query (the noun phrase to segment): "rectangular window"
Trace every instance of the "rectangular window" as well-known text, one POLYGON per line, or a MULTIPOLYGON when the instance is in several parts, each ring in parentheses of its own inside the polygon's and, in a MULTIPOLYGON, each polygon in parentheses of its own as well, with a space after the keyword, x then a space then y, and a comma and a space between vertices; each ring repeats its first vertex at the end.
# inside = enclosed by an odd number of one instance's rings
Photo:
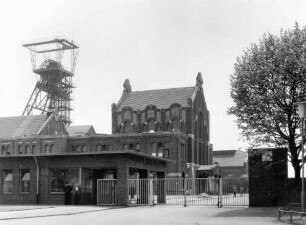
POLYGON ((30 169, 21 169, 20 172, 20 179, 21 179, 20 181, 21 193, 29 193, 30 191, 30 169))
POLYGON ((9 194, 13 193, 13 170, 9 169, 11 170, 3 170, 3 193, 5 194, 9 194))
POLYGON ((53 193, 63 193, 64 191, 64 186, 67 174, 67 169, 50 169, 50 192, 53 193))

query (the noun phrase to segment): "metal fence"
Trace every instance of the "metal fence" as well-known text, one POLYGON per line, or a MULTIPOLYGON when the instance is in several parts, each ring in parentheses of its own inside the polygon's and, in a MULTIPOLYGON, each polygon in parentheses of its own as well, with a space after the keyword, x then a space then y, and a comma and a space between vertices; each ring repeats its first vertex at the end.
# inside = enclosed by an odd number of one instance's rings
POLYGON ((226 205, 231 206, 236 206, 234 205, 240 206, 249 205, 249 183, 247 178, 240 179, 234 178, 223 178, 222 181, 222 204, 226 206, 226 205))
POLYGON ((248 187, 248 183, 247 179, 239 179, 195 178, 167 178, 163 179, 128 179, 129 205, 152 205, 165 204, 190 206, 195 205, 216 206, 247 205, 249 204, 248 187))
POLYGON ((97 182, 97 205, 116 205, 116 180, 114 179, 98 179, 97 182))

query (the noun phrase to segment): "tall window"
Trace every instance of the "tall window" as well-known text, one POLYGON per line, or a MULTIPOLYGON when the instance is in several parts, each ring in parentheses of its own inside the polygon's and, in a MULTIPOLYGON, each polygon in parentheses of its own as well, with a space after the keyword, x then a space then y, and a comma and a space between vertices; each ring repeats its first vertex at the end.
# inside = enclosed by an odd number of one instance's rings
POLYGON ((141 146, 139 145, 141 144, 136 144, 136 151, 140 151, 141 146))
POLYGON ((129 150, 134 150, 134 144, 129 144, 129 150))
POLYGON ((132 128, 131 127, 130 122, 128 121, 124 123, 124 133, 130 133, 132 128))
POLYGON ((25 147, 25 154, 30 154, 30 147, 31 146, 27 145, 25 147))
POLYGON ((157 145, 158 149, 158 157, 163 157, 163 144, 162 143, 158 143, 158 147, 157 145))
POLYGON ((20 179, 21 193, 29 193, 30 191, 30 170, 28 169, 21 169, 20 172, 20 179))
POLYGON ((172 123, 173 125, 173 130, 175 131, 179 131, 180 129, 180 121, 177 119, 173 119, 172 123))
POLYGON ((36 151, 36 145, 32 145, 32 152, 31 152, 33 155, 36 151))
POLYGON ((165 158, 169 158, 170 156, 169 148, 169 144, 167 143, 165 143, 164 152, 164 156, 165 158))
POLYGON ((50 144, 49 151, 49 153, 53 153, 54 145, 55 144, 50 144))
POLYGON ((154 131, 155 129, 155 121, 154 120, 150 120, 148 123, 148 131, 154 131))
POLYGON ((13 193, 13 170, 3 170, 3 192, 4 194, 8 194, 13 193))
POLYGON ((87 145, 83 145, 82 148, 82 152, 87 152, 87 145))
POLYGON ((102 146, 99 144, 97 144, 96 147, 96 151, 98 151, 98 152, 102 151, 102 146))
POLYGON ((157 156, 157 154, 156 143, 153 143, 151 144, 152 156, 157 156))
POLYGON ((5 155, 5 146, 1 146, 1 155, 5 155))
POLYGON ((46 144, 44 150, 45 153, 49 153, 49 146, 50 145, 46 144))
POLYGON ((18 145, 18 154, 23 154, 23 152, 22 145, 18 145))
POLYGON ((50 180, 50 192, 53 193, 60 193, 64 192, 64 185, 67 173, 67 170, 65 169, 51 169, 50 172, 51 175, 50 180))
POLYGON ((10 149, 9 145, 7 145, 5 146, 6 152, 7 153, 5 154, 10 155, 10 149))
POLYGON ((124 144, 123 147, 124 152, 125 151, 128 150, 129 145, 128 144, 124 144))

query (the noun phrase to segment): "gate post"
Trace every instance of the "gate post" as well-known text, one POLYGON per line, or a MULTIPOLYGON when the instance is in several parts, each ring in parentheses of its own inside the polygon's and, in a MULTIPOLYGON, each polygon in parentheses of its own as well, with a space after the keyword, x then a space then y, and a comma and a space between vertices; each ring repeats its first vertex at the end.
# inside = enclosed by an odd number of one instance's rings
POLYGON ((150 208, 151 207, 155 206, 154 205, 154 201, 153 190, 153 180, 151 177, 149 180, 149 193, 148 191, 149 196, 148 196, 150 208))
POLYGON ((220 208, 224 207, 223 206, 222 198, 223 196, 223 188, 222 181, 222 177, 220 177, 219 180, 219 187, 220 201, 220 208))
POLYGON ((187 188, 186 179, 184 176, 183 180, 184 184, 184 207, 187 207, 187 188))

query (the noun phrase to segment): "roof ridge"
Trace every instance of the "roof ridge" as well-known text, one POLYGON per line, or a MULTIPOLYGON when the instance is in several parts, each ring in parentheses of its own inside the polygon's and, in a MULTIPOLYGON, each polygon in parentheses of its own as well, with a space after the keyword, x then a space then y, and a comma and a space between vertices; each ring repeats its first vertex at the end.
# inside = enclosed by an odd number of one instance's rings
POLYGON ((40 114, 38 115, 28 115, 22 116, 24 115, 20 116, 12 116, 0 117, 0 119, 4 119, 15 118, 20 118, 29 117, 27 118, 32 117, 37 117, 46 116, 46 114, 40 114))
POLYGON ((195 86, 190 86, 186 87, 181 87, 167 88, 156 89, 144 90, 133 91, 127 94, 131 94, 136 92, 140 92, 153 91, 169 90, 174 89, 178 89, 191 88, 195 88, 195 86))

